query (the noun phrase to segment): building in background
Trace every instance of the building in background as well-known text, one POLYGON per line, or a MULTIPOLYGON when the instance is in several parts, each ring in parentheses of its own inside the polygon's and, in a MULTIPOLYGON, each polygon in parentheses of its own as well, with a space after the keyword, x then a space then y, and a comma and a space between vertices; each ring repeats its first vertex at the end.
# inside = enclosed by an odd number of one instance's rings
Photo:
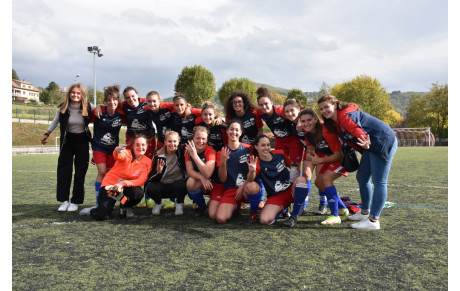
POLYGON ((34 86, 30 83, 24 81, 16 80, 12 80, 12 100, 17 102, 21 102, 28 103, 32 101, 35 102, 39 102, 39 89, 34 86))

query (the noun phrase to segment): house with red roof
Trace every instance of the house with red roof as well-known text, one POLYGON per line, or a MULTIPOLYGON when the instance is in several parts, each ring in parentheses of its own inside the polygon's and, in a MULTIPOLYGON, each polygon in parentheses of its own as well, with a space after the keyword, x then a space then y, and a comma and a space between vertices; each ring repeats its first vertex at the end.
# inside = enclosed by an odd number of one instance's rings
POLYGON ((39 100, 39 89, 34 86, 30 83, 25 81, 16 80, 12 80, 12 100, 15 101, 21 101, 25 102, 32 101, 38 102, 39 100))

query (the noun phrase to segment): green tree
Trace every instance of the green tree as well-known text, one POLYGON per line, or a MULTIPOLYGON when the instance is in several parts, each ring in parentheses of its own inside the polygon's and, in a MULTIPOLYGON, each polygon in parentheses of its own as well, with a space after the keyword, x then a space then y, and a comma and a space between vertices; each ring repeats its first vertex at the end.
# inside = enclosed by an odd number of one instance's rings
POLYGON ((301 104, 305 105, 307 104, 307 100, 306 96, 302 90, 300 89, 292 89, 288 91, 287 95, 287 99, 294 99, 298 100, 301 104))
POLYGON ((65 100, 65 96, 60 93, 59 90, 59 85, 53 81, 49 83, 49 84, 45 89, 40 91, 39 96, 39 100, 44 103, 47 104, 58 104, 65 100))
POLYGON ((219 89, 217 93, 218 98, 222 104, 225 104, 228 98, 232 93, 232 92, 236 90, 246 92, 256 103, 257 97, 256 90, 257 92, 257 86, 254 82, 247 78, 232 78, 231 80, 225 81, 219 89))
POLYGON ((196 65, 192 67, 184 67, 180 75, 179 74, 175 84, 175 92, 179 92, 185 94, 189 103, 195 107, 201 107, 202 101, 212 101, 216 93, 215 77, 212 72, 203 67, 199 65, 196 65))
POLYGON ((410 100, 410 104, 407 108, 407 124, 411 127, 431 127, 432 132, 439 137, 448 137, 448 85, 446 84, 433 83, 429 93, 425 95, 419 94, 415 94, 410 100))
MULTIPOLYGON (((87 89, 87 99, 90 103, 94 103, 94 87, 89 86, 87 89)), ((103 104, 104 98, 104 94, 102 91, 96 90, 96 104, 93 105, 103 104)))
POLYGON ((393 107, 389 100, 390 95, 387 93, 385 88, 383 88, 378 80, 365 75, 361 75, 350 81, 334 85, 330 90, 330 94, 336 96, 340 101, 351 102, 358 104, 363 111, 391 125, 391 121, 393 120, 393 107))
POLYGON ((18 76, 16 71, 13 69, 12 70, 12 79, 15 80, 19 80, 19 76, 18 76))

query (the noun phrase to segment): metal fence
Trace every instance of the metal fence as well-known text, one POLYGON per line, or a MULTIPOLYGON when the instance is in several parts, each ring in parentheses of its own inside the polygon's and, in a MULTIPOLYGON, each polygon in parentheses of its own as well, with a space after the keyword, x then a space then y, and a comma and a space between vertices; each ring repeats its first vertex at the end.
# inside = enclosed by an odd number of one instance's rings
POLYGON ((42 109, 38 109, 34 108, 28 109, 13 108, 12 113, 12 118, 18 119, 20 123, 22 118, 23 119, 32 120, 35 122, 34 123, 39 120, 42 121, 47 121, 49 122, 53 120, 56 114, 56 110, 42 109))

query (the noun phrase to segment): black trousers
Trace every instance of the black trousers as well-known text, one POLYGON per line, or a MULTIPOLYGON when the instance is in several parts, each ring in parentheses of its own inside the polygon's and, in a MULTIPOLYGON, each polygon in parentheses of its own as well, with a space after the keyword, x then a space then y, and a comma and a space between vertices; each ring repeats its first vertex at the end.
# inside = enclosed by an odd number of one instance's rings
POLYGON ((154 200, 156 204, 160 204, 162 198, 176 198, 176 203, 184 203, 184 199, 187 193, 186 185, 185 180, 178 180, 170 184, 166 184, 159 182, 153 183, 149 183, 146 188, 146 194, 154 200))
POLYGON ((78 204, 82 204, 84 201, 84 188, 85 178, 89 163, 89 142, 85 133, 77 134, 67 133, 65 143, 62 147, 58 160, 57 175, 57 200, 60 202, 69 201, 70 190, 72 179, 73 165, 75 170, 71 203, 78 204))
MULTIPOLYGON (((106 187, 101 187, 98 198, 98 207, 90 211, 91 216, 98 220, 102 220, 108 218, 111 214, 114 206, 117 201, 109 197, 105 188, 106 187)), ((143 191, 141 187, 123 187, 123 193, 128 199, 122 207, 126 208, 135 206, 141 201, 144 195, 143 191)))

